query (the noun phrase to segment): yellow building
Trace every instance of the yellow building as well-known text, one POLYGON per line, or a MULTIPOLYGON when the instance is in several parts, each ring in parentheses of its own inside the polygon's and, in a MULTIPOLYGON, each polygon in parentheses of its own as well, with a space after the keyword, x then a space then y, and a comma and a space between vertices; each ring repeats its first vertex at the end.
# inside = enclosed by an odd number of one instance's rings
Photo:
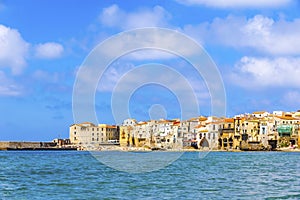
POLYGON ((239 142, 238 141, 234 141, 236 140, 234 136, 235 134, 235 130, 234 119, 232 118, 225 118, 221 124, 220 130, 219 147, 221 149, 236 149, 239 144, 239 142))
POLYGON ((248 119, 244 121, 245 130, 245 133, 249 134, 248 135, 248 141, 253 142, 258 142, 260 141, 259 132, 260 131, 259 120, 256 118, 251 118, 253 119, 248 119))
POLYGON ((133 146, 133 142, 134 143, 132 139, 132 127, 130 126, 121 126, 120 129, 120 135, 119 139, 120 143, 120 147, 128 147, 133 146))

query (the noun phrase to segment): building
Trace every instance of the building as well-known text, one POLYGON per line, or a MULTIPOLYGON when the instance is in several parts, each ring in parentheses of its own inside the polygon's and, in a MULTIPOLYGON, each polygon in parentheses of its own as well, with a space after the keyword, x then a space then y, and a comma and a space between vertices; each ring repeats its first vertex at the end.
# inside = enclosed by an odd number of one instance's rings
POLYGON ((83 122, 85 123, 75 124, 71 125, 69 129, 69 137, 71 144, 76 145, 83 148, 84 149, 97 149, 100 145, 107 144, 115 144, 119 143, 119 127, 115 126, 104 124, 95 125, 95 124, 88 122, 83 122))
POLYGON ((131 147, 135 146, 135 143, 134 138, 132 134, 133 127, 131 126, 121 126, 120 129, 119 142, 120 140, 120 147, 131 147))
POLYGON ((234 138, 235 132, 234 118, 225 118, 220 122, 219 135, 219 141, 218 139, 219 145, 219 149, 233 149, 237 148, 237 143, 240 143, 238 142, 234 142, 235 136, 234 138))

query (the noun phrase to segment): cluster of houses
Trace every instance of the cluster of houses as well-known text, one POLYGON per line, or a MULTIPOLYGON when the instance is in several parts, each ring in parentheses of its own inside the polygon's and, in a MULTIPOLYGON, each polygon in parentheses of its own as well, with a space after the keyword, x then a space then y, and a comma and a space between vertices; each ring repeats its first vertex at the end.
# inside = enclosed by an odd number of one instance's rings
POLYGON ((300 110, 296 112, 291 112, 275 111, 271 113, 263 111, 237 115, 231 118, 219 117, 206 117, 202 116, 182 121, 178 119, 169 120, 163 119, 138 122, 134 119, 126 119, 121 126, 102 124, 97 125, 87 122, 79 124, 74 124, 70 126, 70 140, 72 144, 82 149, 93 150, 97 150, 106 145, 119 145, 124 148, 139 148, 157 150, 171 149, 176 150, 194 148, 194 149, 221 150, 271 150, 284 147, 295 148, 300 147, 300 110))

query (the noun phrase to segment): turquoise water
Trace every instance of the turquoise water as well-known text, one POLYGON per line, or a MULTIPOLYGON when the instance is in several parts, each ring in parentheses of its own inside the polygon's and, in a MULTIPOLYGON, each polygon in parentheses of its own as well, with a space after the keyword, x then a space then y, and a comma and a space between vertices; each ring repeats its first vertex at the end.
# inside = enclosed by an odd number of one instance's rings
POLYGON ((160 170, 146 173, 132 174, 115 170, 102 164, 87 152, 29 152, 0 152, 0 199, 255 199, 300 199, 300 153, 266 152, 211 152, 204 158, 200 160, 197 152, 186 153, 176 161, 167 167, 160 170))

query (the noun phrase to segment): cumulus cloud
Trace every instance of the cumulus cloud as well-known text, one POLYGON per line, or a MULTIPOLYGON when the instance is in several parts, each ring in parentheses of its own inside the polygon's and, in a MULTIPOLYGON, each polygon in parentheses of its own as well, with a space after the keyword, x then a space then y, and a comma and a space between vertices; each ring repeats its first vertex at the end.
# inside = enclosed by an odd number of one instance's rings
POLYGON ((278 7, 287 5, 293 1, 291 0, 268 0, 264 1, 258 0, 177 0, 177 2, 187 5, 198 5, 210 7, 225 8, 239 8, 243 7, 248 8, 259 8, 274 7, 278 7))
POLYGON ((0 96, 20 96, 22 93, 22 87, 16 83, 15 82, 15 81, 7 77, 4 72, 0 71, 0 96))
POLYGON ((35 49, 35 53, 36 57, 41 58, 49 59, 58 58, 62 56, 64 49, 62 45, 58 43, 50 42, 42 44, 40 44, 36 45, 35 49))
MULTIPOLYGON (((145 73, 141 73, 143 70, 139 70, 142 71, 138 73, 132 73, 135 68, 138 67, 130 63, 125 64, 123 63, 117 63, 112 66, 108 68, 108 70, 104 73, 99 82, 97 90, 100 92, 112 92, 118 84, 122 84, 123 91, 128 91, 135 87, 137 82, 141 82, 144 80, 149 79, 150 74, 148 73, 156 74, 156 80, 160 80, 161 82, 165 82, 169 85, 172 85, 172 88, 177 90, 181 92, 182 94, 186 92, 186 88, 183 86, 182 81, 173 81, 175 80, 179 80, 178 76, 174 74, 170 73, 167 75, 159 71, 152 72, 151 70, 145 70, 145 73), (127 75, 126 81, 121 83, 119 81, 123 79, 127 75)), ((197 98, 199 103, 204 105, 210 99, 210 95, 207 89, 204 81, 191 76, 192 77, 187 77, 181 74, 180 76, 185 77, 185 78, 193 89, 194 93, 197 98)))
POLYGON ((100 14, 99 18, 102 24, 108 27, 110 27, 119 28, 123 30, 136 28, 151 27, 163 27, 167 26, 168 22, 167 24, 168 19, 170 19, 170 15, 164 8, 160 6, 156 6, 151 9, 143 9, 133 12, 127 12, 119 8, 118 5, 115 4, 111 6, 103 9, 102 13, 100 14))
POLYGON ((134 65, 130 63, 126 63, 120 64, 121 63, 117 63, 107 69, 101 78, 98 87, 98 91, 107 91, 111 92, 120 78, 130 70, 134 68, 134 65))
POLYGON ((223 45, 235 48, 245 48, 245 47, 253 49, 261 53, 265 53, 271 55, 300 55, 300 40, 298 39, 300 34, 300 19, 297 18, 291 21, 286 20, 281 18, 277 20, 261 15, 257 15, 248 19, 245 17, 239 17, 231 15, 225 18, 215 18, 211 23, 207 22, 196 25, 186 25, 183 29, 184 32, 192 36, 194 36, 203 43, 211 43, 219 45, 223 45))
POLYGON ((300 57, 282 57, 270 59, 270 58, 243 57, 235 66, 235 71, 230 77, 231 81, 235 84, 237 84, 247 88, 254 89, 263 89, 267 87, 285 87, 300 88, 300 57))
POLYGON ((7 67, 11 68, 13 74, 20 74, 26 65, 26 57, 28 53, 30 45, 24 40, 18 31, 18 30, 7 27, 3 25, 0 25, 0 67, 7 67))

